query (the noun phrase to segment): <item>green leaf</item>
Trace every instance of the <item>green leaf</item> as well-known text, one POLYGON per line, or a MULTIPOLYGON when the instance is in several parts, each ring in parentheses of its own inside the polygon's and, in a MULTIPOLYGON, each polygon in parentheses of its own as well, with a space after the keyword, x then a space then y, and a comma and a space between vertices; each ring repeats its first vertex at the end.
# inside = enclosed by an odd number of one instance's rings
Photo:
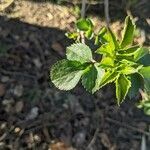
POLYGON ((132 85, 128 93, 128 94, 130 98, 130 99, 136 96, 139 91, 139 89, 142 89, 143 87, 143 80, 142 76, 137 73, 131 75, 131 80, 130 78, 131 82, 131 86, 132 85))
POLYGON ((134 56, 134 60, 137 61, 141 59, 143 57, 149 53, 149 49, 145 47, 140 47, 136 52, 134 56))
POLYGON ((110 28, 108 28, 108 30, 110 41, 107 42, 110 42, 113 47, 114 45, 114 49, 118 49, 119 48, 119 44, 116 38, 116 37, 110 28))
POLYGON ((97 70, 97 78, 95 84, 96 82, 94 89, 93 87, 93 92, 94 92, 100 89, 100 83, 105 74, 105 70, 102 68, 101 67, 99 63, 95 63, 94 65, 97 70))
POLYGON ((115 50, 119 48, 119 45, 114 34, 113 33, 110 29, 107 29, 107 32, 105 32, 105 28, 102 30, 104 30, 101 36, 101 37, 103 40, 104 41, 104 40, 108 42, 105 42, 105 44, 104 44, 95 52, 100 54, 103 53, 111 55, 109 56, 114 56, 115 52, 115 50))
POLYGON ((98 83, 102 78, 104 74, 104 70, 96 65, 95 63, 94 65, 90 66, 87 71, 86 71, 82 77, 82 84, 88 91, 93 93, 97 91, 99 86, 98 87, 98 83))
POLYGON ((140 63, 144 65, 145 66, 150 66, 150 54, 148 54, 142 57, 142 58, 138 60, 138 63, 140 63))
POLYGON ((127 56, 131 56, 135 54, 139 49, 139 46, 135 45, 137 46, 133 46, 129 48, 125 49, 123 49, 119 51, 118 52, 119 55, 127 56))
POLYGON ((127 75, 135 73, 139 71, 139 69, 140 69, 144 66, 140 65, 135 68, 131 66, 126 66, 123 70, 122 68, 121 73, 127 75))
MULTIPOLYGON (((121 55, 118 54, 117 53, 116 58, 119 62, 123 60, 130 61, 128 62, 133 62, 134 60, 134 56, 130 55, 132 56, 121 55)), ((134 63, 135 63, 135 62, 134 61, 134 63)))
POLYGON ((71 32, 73 33, 69 32, 65 34, 69 39, 77 40, 76 39, 78 38, 79 34, 78 32, 71 32))
POLYGON ((147 92, 150 93, 150 78, 144 78, 144 87, 147 92))
POLYGON ((103 57, 101 61, 100 65, 104 67, 113 67, 114 65, 114 59, 110 57, 103 57))
POLYGON ((70 90, 74 88, 76 86, 80 79, 84 71, 79 69, 81 68, 80 66, 82 65, 79 63, 74 61, 62 60, 57 62, 52 66, 50 74, 51 79, 55 86, 61 90, 70 90))
POLYGON ((78 20, 76 24, 77 28, 82 31, 87 31, 93 27, 93 23, 92 22, 90 19, 84 19, 82 18, 78 20))
POLYGON ((67 47, 66 56, 67 54, 67 59, 73 61, 78 61, 82 63, 90 62, 93 61, 91 49, 86 45, 81 43, 76 43, 78 44, 72 44, 71 46, 67 47))
POLYGON ((99 32, 96 38, 96 39, 95 43, 97 44, 102 43, 100 44, 104 44, 108 42, 104 35, 107 33, 107 28, 106 27, 102 27, 99 32))
POLYGON ((147 115, 150 115, 150 108, 145 107, 144 109, 144 113, 147 115))
POLYGON ((94 30, 90 29, 89 30, 85 32, 85 37, 89 38, 87 39, 92 39, 93 35, 93 31, 94 30))
MULTIPOLYGON (((122 59, 120 62, 121 64, 125 64, 127 67, 127 65, 134 66, 138 64, 136 63, 131 60, 126 59, 122 59)), ((131 56, 131 58, 132 58, 132 57, 131 56)))
POLYGON ((131 43, 132 45, 134 32, 135 28, 135 25, 129 16, 127 16, 125 20, 125 24, 124 28, 123 33, 121 44, 121 46, 120 44, 121 48, 124 48, 130 45, 131 43))
POLYGON ((116 96, 118 105, 120 105, 121 101, 122 103, 125 98, 128 92, 130 87, 131 87, 131 83, 130 80, 128 80, 126 76, 122 74, 119 74, 121 75, 117 78, 115 84, 116 82, 116 96))
POLYGON ((109 50, 109 45, 107 44, 103 44, 102 46, 95 51, 95 53, 100 54, 104 54, 108 56, 111 56, 111 52, 112 53, 110 49, 109 50))
POLYGON ((86 90, 89 90, 87 91, 92 92, 93 87, 94 89, 96 78, 97 80, 97 70, 96 69, 93 65, 89 67, 82 77, 82 84, 86 90))
POLYGON ((100 83, 100 88, 106 85, 107 84, 112 82, 117 78, 118 74, 117 72, 113 71, 109 71, 105 72, 105 73, 100 83))
POLYGON ((139 72, 143 77, 144 78, 150 78, 150 66, 146 67, 142 67, 139 71, 139 72))

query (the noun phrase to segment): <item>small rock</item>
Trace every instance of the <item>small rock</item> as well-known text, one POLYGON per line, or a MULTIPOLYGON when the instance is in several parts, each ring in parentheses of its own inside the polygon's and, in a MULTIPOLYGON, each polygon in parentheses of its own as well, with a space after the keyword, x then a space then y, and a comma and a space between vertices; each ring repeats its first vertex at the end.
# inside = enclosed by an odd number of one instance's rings
POLYGON ((53 15, 51 13, 47 13, 47 18, 48 16, 49 20, 52 20, 53 19, 53 15))
POLYGON ((4 99, 2 103, 4 105, 10 105, 14 103, 14 100, 12 99, 4 99))
POLYGON ((21 97, 23 93, 23 86, 21 85, 17 85, 14 90, 14 95, 19 96, 17 97, 21 97))
POLYGON ((22 111, 24 105, 23 101, 18 101, 15 106, 15 110, 17 114, 18 113, 22 111))
POLYGON ((37 58, 33 59, 33 61, 35 65, 37 68, 41 68, 42 66, 42 65, 41 61, 37 58))
POLYGON ((5 83, 9 81, 9 77, 7 76, 2 76, 1 79, 2 82, 5 83))
POLYGON ((26 117, 26 120, 32 120, 36 118, 38 116, 39 112, 39 108, 37 107, 33 107, 30 112, 26 117))
POLYGON ((34 141, 39 142, 41 142, 41 137, 40 136, 36 134, 37 135, 34 135, 33 139, 34 137, 34 141))
POLYGON ((22 130, 18 127, 16 127, 14 130, 15 133, 18 133, 22 130))
POLYGON ((86 139, 86 132, 85 131, 81 131, 77 133, 76 133, 74 137, 73 138, 73 142, 74 142, 76 146, 80 146, 83 145, 86 139))
POLYGON ((0 98, 2 95, 3 97, 6 91, 5 86, 5 85, 1 83, 0 84, 0 98))

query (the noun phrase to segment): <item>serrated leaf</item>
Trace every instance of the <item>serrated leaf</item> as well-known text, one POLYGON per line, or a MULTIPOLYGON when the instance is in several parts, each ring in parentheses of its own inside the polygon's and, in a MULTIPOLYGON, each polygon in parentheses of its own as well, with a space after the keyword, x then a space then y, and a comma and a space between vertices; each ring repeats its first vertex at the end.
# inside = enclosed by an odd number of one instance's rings
POLYGON ((150 78, 150 66, 146 67, 142 67, 139 71, 139 72, 143 77, 144 78, 150 78))
POLYGON ((125 20, 125 24, 123 32, 121 44, 120 43, 121 48, 124 48, 130 45, 131 43, 132 45, 134 33, 135 27, 135 25, 132 20, 128 15, 125 20))
POLYGON ((140 65, 136 67, 135 68, 131 66, 126 66, 123 70, 122 68, 121 73, 127 75, 135 73, 139 71, 139 69, 140 69, 144 66, 140 65))
POLYGON ((143 78, 141 77, 142 76, 137 73, 136 73, 131 75, 131 80, 130 78, 131 82, 131 86, 132 85, 128 93, 129 97, 132 98, 136 96, 139 91, 139 89, 142 89, 143 87, 143 78))
POLYGON ((64 60, 60 60, 62 61, 59 61, 52 66, 50 74, 51 79, 55 86, 61 90, 70 90, 74 88, 76 86, 80 79, 84 71, 80 69, 81 64, 79 62, 64 60))
POLYGON ((93 88, 93 92, 95 92, 100 89, 100 83, 105 74, 105 70, 102 68, 101 67, 100 65, 99 67, 99 63, 95 63, 94 65, 97 70, 97 77, 95 87, 93 88))
POLYGON ((88 89, 88 91, 93 93, 98 90, 98 81, 99 83, 102 78, 104 73, 104 70, 100 67, 99 67, 95 64, 91 66, 90 66, 87 71, 86 71, 82 77, 82 84, 87 91, 88 89))
POLYGON ((114 65, 114 59, 110 57, 103 57, 100 64, 102 65, 100 66, 107 67, 113 67, 114 65))
POLYGON ((89 67, 87 71, 83 74, 82 79, 82 84, 86 90, 89 90, 87 91, 92 92, 93 87, 94 88, 97 77, 97 71, 95 67, 93 66, 95 65, 93 65, 89 67))
POLYGON ((121 49, 123 50, 118 51, 118 54, 124 56, 131 56, 135 54, 139 49, 140 47, 136 45, 137 46, 133 46, 126 49, 121 49))
POLYGON ((133 65, 137 65, 138 64, 133 61, 125 59, 123 59, 119 62, 122 64, 133 66, 133 65))
POLYGON ((95 43, 100 44, 98 43, 104 44, 108 42, 104 35, 107 33, 107 28, 106 27, 102 27, 99 32, 97 36, 97 38, 95 42, 95 43))
POLYGON ((143 57, 149 53, 149 49, 145 47, 140 47, 136 52, 134 55, 134 60, 137 61, 141 59, 143 57))
POLYGON ((121 101, 122 103, 125 98, 128 92, 130 87, 131 87, 131 81, 126 78, 128 77, 124 76, 126 75, 120 74, 121 75, 117 78, 115 84, 116 82, 116 96, 118 105, 120 105, 121 101))
POLYGON ((67 59, 73 61, 79 61, 81 63, 91 62, 93 60, 92 55, 91 49, 86 45, 82 43, 79 43, 75 44, 70 45, 72 46, 67 47, 66 56, 67 54, 67 59))
MULTIPOLYGON (((132 56, 120 55, 118 54, 117 53, 116 58, 119 62, 123 60, 124 60, 128 61, 133 62, 134 60, 134 56, 130 55, 132 56)), ((135 63, 136 62, 134 62, 134 63, 135 63)))
POLYGON ((109 46, 106 42, 106 44, 104 44, 94 52, 98 54, 103 54, 107 56, 111 56, 111 52, 109 48, 109 46))
POLYGON ((101 39, 105 40, 103 41, 108 41, 104 43, 106 44, 104 44, 95 52, 97 53, 101 53, 99 54, 103 53, 107 54, 111 56, 114 56, 115 52, 116 51, 114 50, 119 48, 119 45, 117 41, 115 36, 111 30, 109 29, 106 30, 108 32, 105 32, 105 28, 104 29, 104 30, 101 36, 101 39))
POLYGON ((100 88, 104 86, 109 83, 113 82, 117 77, 118 76, 118 72, 114 71, 109 71, 105 72, 105 73, 100 83, 100 88))
POLYGON ((89 19, 84 19, 82 18, 78 20, 76 24, 77 28, 82 31, 87 31, 93 27, 92 21, 89 19))
POLYGON ((119 44, 117 40, 115 35, 110 28, 108 28, 108 32, 110 37, 110 41, 111 45, 112 45, 116 48, 113 49, 118 49, 119 48, 119 44))

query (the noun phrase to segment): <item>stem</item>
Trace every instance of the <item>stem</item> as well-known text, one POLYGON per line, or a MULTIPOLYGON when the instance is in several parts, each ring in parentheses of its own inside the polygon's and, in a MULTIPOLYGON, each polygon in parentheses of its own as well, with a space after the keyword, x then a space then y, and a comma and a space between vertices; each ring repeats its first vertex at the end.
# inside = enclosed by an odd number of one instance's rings
POLYGON ((109 14, 109 0, 104 0, 104 10, 105 12, 106 24, 108 28, 109 26, 110 19, 109 14))
POLYGON ((87 0, 82 0, 82 5, 81 14, 81 18, 85 18, 85 12, 87 0))
MULTIPOLYGON (((82 0, 82 4, 81 13, 81 18, 85 18, 85 12, 87 0, 82 0)), ((84 32, 82 30, 80 33, 81 38, 81 42, 84 43, 85 43, 85 41, 84 32)))

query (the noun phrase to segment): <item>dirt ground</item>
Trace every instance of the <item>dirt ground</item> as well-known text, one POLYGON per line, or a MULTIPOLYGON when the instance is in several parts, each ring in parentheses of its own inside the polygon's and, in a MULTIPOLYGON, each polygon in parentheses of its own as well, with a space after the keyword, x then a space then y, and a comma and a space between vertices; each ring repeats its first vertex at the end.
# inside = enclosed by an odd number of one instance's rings
MULTIPOLYGON (((68 40, 65 36, 65 32, 73 30, 75 20, 78 18, 78 10, 70 4, 66 5, 58 5, 48 2, 16 0, 11 6, 4 11, 0 13, 0 149, 3 150, 141 150, 142 139, 146 140, 147 150, 150 149, 150 117, 146 116, 142 111, 136 108, 135 104, 138 99, 128 99, 119 107, 116 105, 113 85, 108 86, 97 92, 96 94, 92 95, 85 91, 80 84, 73 90, 67 92, 56 89, 49 79, 49 74, 50 68, 56 61, 65 57, 65 47, 71 44, 72 41, 68 40)), ((138 30, 140 34, 136 35, 135 42, 140 42, 149 45, 150 34, 149 29, 149 6, 138 14, 139 10, 150 3, 144 0, 136 5, 136 11, 132 7, 133 14, 137 20, 138 30)), ((114 2, 110 7, 111 15, 111 28, 115 30, 119 36, 122 28, 122 21, 125 16, 124 10, 121 11, 121 4, 117 10, 114 2), (114 16, 117 12, 124 12, 120 15, 114 16)), ((96 22, 96 26, 100 27, 106 23, 103 20, 103 7, 98 5, 89 5, 87 14, 96 22)))

